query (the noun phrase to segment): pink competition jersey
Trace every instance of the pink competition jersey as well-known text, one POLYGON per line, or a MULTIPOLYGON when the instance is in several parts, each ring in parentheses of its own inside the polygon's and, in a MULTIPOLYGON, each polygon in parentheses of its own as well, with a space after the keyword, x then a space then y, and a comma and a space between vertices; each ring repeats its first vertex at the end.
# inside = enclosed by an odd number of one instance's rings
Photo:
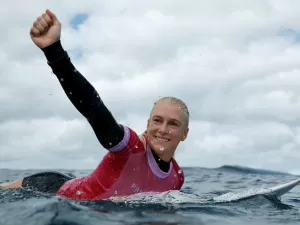
POLYGON ((110 149, 96 169, 88 176, 80 178, 76 178, 65 183, 56 194, 59 196, 76 200, 94 200, 107 199, 114 196, 126 196, 142 192, 162 192, 170 190, 180 190, 184 182, 184 173, 173 158, 170 164, 170 168, 167 173, 160 170, 153 156, 149 145, 145 148, 143 143, 135 132, 129 128, 124 127, 125 134, 123 140, 116 146, 110 149))

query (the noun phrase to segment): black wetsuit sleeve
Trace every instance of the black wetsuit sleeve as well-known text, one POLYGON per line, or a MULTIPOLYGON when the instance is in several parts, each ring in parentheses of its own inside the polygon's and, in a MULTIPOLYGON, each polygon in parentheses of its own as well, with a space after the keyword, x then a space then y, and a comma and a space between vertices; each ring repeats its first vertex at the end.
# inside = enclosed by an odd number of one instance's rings
POLYGON ((64 91, 69 99, 75 107, 89 122, 102 146, 107 149, 111 148, 121 142, 124 136, 124 130, 122 126, 118 124, 113 116, 104 104, 96 90, 76 68, 72 63, 67 53, 63 48, 60 41, 59 41, 47 47, 42 49, 54 74, 56 75, 64 91))

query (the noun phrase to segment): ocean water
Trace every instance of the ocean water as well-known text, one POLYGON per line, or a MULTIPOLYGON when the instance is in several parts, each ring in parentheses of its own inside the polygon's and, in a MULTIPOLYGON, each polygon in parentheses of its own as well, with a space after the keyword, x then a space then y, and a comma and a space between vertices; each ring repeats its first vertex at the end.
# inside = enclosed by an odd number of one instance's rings
MULTIPOLYGON (((101 225, 156 225, 223 224, 234 224, 238 225, 245 224, 300 224, 300 184, 279 199, 270 199, 260 196, 244 200, 237 200, 250 192, 252 193, 262 188, 267 188, 299 178, 298 176, 278 172, 232 166, 223 166, 215 169, 199 168, 184 168, 185 176, 185 184, 180 192, 175 191, 157 194, 142 194, 124 198, 117 198, 106 201, 84 202, 77 202, 20 190, 0 190, 0 225, 90 225, 94 224, 101 225), (218 196, 225 201, 212 202, 208 200, 218 196)), ((37 170, 14 170, 0 169, 0 182, 12 181, 26 175, 40 171, 37 170)), ((59 170, 63 172, 69 172, 79 176, 85 176, 92 171, 65 171, 59 170)))

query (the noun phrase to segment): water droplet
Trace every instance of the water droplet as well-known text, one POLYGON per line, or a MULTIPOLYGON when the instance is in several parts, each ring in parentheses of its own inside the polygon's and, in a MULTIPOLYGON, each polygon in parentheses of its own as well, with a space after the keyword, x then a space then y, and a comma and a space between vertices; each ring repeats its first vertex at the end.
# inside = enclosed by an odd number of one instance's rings
POLYGON ((174 189, 176 189, 176 186, 174 186, 174 189))
POLYGON ((61 79, 60 79, 62 83, 64 80, 62 77, 61 79))
POLYGON ((135 148, 138 148, 138 146, 135 146, 135 148))
POLYGON ((76 193, 77 196, 80 196, 81 194, 80 190, 79 192, 78 190, 76 193))
POLYGON ((80 104, 81 103, 84 101, 80 100, 80 104))
POLYGON ((110 143, 109 141, 109 145, 112 145, 111 141, 110 143))
POLYGON ((176 173, 175 175, 174 173, 174 177, 177 177, 176 173))
POLYGON ((72 95, 72 92, 69 92, 70 95, 72 95))
POLYGON ((135 168, 132 169, 135 171, 135 168))
POLYGON ((164 148, 162 147, 161 146, 160 151, 164 151, 164 148))
POLYGON ((117 195, 119 193, 116 191, 113 193, 117 195))
POLYGON ((170 131, 167 133, 171 134, 173 132, 170 131))
POLYGON ((179 169, 178 174, 181 174, 182 172, 182 170, 180 170, 179 169))

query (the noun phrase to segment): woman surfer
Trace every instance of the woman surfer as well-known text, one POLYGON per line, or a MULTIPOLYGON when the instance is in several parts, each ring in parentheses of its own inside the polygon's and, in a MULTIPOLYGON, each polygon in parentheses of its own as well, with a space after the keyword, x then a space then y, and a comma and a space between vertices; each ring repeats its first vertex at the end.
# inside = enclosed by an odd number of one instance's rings
POLYGON ((89 122, 100 143, 108 152, 94 171, 86 177, 77 177, 54 171, 48 171, 34 174, 20 179, 11 183, 1 184, 0 186, 8 188, 21 188, 55 195, 76 200, 94 200, 105 199, 115 196, 126 196, 143 192, 162 192, 172 190, 180 190, 184 182, 184 175, 181 169, 173 157, 179 143, 187 138, 189 127, 189 114, 188 109, 184 102, 174 97, 165 97, 158 100, 152 108, 147 124, 147 128, 144 134, 138 135, 130 128, 117 123, 113 116, 106 107, 95 89, 73 65, 67 53, 63 48, 60 41, 61 33, 61 24, 55 15, 50 10, 46 10, 33 24, 30 31, 31 39, 44 53, 49 66, 57 77, 64 91, 74 106, 89 122))

